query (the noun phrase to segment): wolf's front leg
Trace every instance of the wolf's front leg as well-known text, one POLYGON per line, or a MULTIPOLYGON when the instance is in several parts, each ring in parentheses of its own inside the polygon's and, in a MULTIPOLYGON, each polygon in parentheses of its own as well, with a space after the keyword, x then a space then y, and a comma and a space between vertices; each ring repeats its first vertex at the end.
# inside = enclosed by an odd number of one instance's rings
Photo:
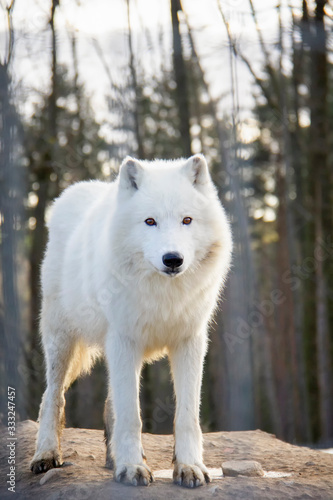
POLYGON ((182 485, 188 487, 195 487, 210 482, 208 471, 203 463, 202 452, 202 435, 199 418, 200 397, 203 365, 203 361, 206 350, 206 335, 204 334, 189 338, 179 343, 179 346, 170 352, 170 359, 176 396, 175 435, 174 464, 174 470, 173 477, 176 484, 182 485))
POLYGON ((112 332, 108 337, 106 344, 106 352, 109 371, 114 423, 111 445, 111 451, 114 463, 114 477, 116 481, 134 485, 147 485, 153 481, 153 476, 146 463, 141 441, 141 429, 142 425, 140 415, 139 392, 139 383, 142 361, 142 353, 134 341, 125 336, 121 336, 112 332))

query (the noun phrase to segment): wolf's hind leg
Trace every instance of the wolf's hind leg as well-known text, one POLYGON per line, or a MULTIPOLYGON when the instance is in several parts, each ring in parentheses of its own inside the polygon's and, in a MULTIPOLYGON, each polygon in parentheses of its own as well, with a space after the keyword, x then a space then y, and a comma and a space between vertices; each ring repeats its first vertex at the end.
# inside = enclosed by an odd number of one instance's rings
POLYGON ((109 389, 109 393, 105 402, 104 413, 104 432, 106 448, 106 462, 105 467, 112 470, 114 467, 111 448, 111 442, 113 427, 113 417, 112 402, 110 393, 111 389, 109 389))
POLYGON ((39 414, 39 429, 37 437, 36 451, 30 466, 32 471, 36 473, 44 472, 54 467, 60 466, 62 462, 60 443, 61 432, 65 422, 65 400, 64 393, 71 383, 77 377, 81 370, 81 355, 82 347, 76 343, 69 341, 68 336, 65 343, 60 336, 56 337, 50 332, 44 342, 44 346, 46 361, 46 369, 47 387, 43 396, 39 414))

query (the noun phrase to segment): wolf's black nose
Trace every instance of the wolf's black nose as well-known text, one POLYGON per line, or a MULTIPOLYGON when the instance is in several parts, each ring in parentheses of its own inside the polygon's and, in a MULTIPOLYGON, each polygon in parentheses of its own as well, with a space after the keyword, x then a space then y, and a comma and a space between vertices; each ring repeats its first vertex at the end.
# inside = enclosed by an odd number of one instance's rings
POLYGON ((178 268, 183 264, 184 258, 180 253, 175 252, 173 253, 168 253, 163 256, 162 259, 164 265, 169 268, 173 271, 178 268))

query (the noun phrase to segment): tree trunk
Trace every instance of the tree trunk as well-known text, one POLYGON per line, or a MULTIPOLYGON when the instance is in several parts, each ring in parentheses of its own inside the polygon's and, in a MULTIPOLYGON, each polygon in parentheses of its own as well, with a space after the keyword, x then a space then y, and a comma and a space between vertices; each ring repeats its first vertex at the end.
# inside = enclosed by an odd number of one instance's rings
POLYGON ((277 217, 277 229, 279 237, 277 251, 277 290, 281 297, 277 303, 277 327, 275 351, 275 355, 277 363, 278 387, 280 410, 283 420, 283 426, 284 438, 290 442, 295 441, 296 435, 296 411, 298 407, 297 372, 296 343, 295 345, 294 301, 293 294, 289 285, 285 283, 283 276, 285 271, 290 269, 290 261, 287 220, 286 187, 286 180, 281 163, 278 167, 276 183, 279 202, 277 217))
POLYGON ((0 254, 1 270, 1 285, 2 291, 0 325, 0 347, 1 389, 0 414, 7 415, 8 409, 7 404, 8 400, 7 391, 8 386, 15 388, 15 410, 17 415, 23 416, 24 410, 21 405, 22 395, 22 386, 18 369, 20 362, 20 356, 22 344, 20 314, 19 293, 17 283, 18 238, 20 225, 22 224, 22 181, 20 171, 16 164, 15 151, 18 145, 13 142, 17 139, 17 118, 15 110, 10 101, 10 81, 8 60, 0 63, 0 202, 1 236, 0 254))
POLYGON ((137 77, 135 65, 132 38, 132 34, 130 18, 130 0, 126 0, 127 6, 128 30, 128 40, 130 60, 129 61, 129 67, 131 75, 133 89, 135 97, 134 102, 134 110, 133 114, 134 118, 134 122, 135 136, 137 144, 137 153, 140 160, 145 158, 141 126, 140 99, 139 90, 137 81, 137 77))
POLYGON ((34 211, 34 216, 36 220, 36 225, 31 235, 30 266, 30 316, 31 320, 28 346, 26 356, 26 362, 29 368, 30 373, 29 388, 29 412, 32 417, 36 417, 40 400, 42 387, 40 383, 42 378, 43 369, 42 356, 38 332, 39 315, 41 304, 40 275, 40 268, 46 242, 45 214, 49 197, 49 191, 50 175, 56 162, 57 140, 57 54, 56 32, 54 21, 57 6, 59 5, 59 0, 52 0, 51 13, 49 24, 51 28, 52 51, 51 66, 51 89, 48 102, 48 130, 45 130, 46 141, 48 146, 41 163, 34 165, 34 171, 39 187, 36 193, 38 197, 38 202, 34 211))
MULTIPOLYGON (((328 103, 328 71, 326 37, 324 18, 324 8, 327 0, 316 0, 315 18, 311 20, 312 28, 309 32, 310 50, 310 108, 311 114, 310 137, 310 181, 313 187, 311 192, 314 205, 314 225, 315 241, 314 249, 324 240, 331 235, 332 227, 330 200, 332 187, 330 183, 331 177, 328 164, 328 119, 327 115, 328 103)), ((333 279, 329 275, 331 263, 315 256, 316 260, 315 271, 315 299, 316 321, 317 372, 319 391, 320 421, 320 436, 324 441, 333 437, 333 405, 331 355, 330 347, 328 305, 327 291, 328 281, 333 279)))
POLYGON ((176 86, 176 94, 180 124, 180 131, 183 141, 184 155, 189 157, 192 153, 190 131, 190 115, 188 97, 187 79, 185 62, 184 60, 181 39, 180 28, 178 16, 178 12, 182 10, 182 8, 180 0, 171 0, 171 11, 173 34, 173 61, 176 86))
MULTIPOLYGON (((212 330, 211 335, 212 345, 208 352, 209 361, 208 365, 214 429, 226 429, 230 430, 251 429, 255 427, 254 388, 253 355, 254 342, 251 334, 242 339, 238 335, 245 325, 249 324, 249 318, 256 293, 248 221, 241 195, 241 182, 239 178, 236 137, 234 137, 233 151, 234 157, 232 161, 225 145, 229 139, 223 126, 219 119, 214 101, 211 97, 209 103, 211 115, 214 121, 219 140, 221 164, 221 168, 216 174, 216 182, 223 199, 225 186, 229 184, 228 188, 232 194, 232 200, 228 205, 228 212, 233 223, 234 249, 234 255, 233 266, 225 293, 225 299, 222 312, 219 316, 218 330, 212 330)), ((205 80, 203 71, 200 64, 189 25, 188 26, 189 35, 192 52, 192 58, 196 63, 206 92, 210 97, 210 92, 205 80)))

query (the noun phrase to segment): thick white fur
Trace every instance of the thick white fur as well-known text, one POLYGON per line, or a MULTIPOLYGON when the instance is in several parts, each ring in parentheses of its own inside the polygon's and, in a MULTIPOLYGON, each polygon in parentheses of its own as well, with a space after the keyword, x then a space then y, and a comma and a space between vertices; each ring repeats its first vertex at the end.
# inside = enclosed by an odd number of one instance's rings
POLYGON ((109 371, 109 399, 106 409, 106 424, 109 431, 113 420, 112 440, 108 440, 108 456, 113 458, 116 480, 136 484, 148 484, 152 477, 144 459, 141 441, 141 424, 139 402, 139 385, 142 363, 167 354, 170 360, 176 397, 175 434, 175 482, 189 486, 201 485, 208 476, 202 457, 202 439, 199 421, 200 393, 203 361, 207 346, 207 327, 229 267, 232 247, 229 225, 210 177, 204 157, 196 155, 188 160, 144 162, 126 158, 116 181, 112 183, 95 181, 78 183, 70 187, 55 201, 49 227, 49 240, 42 268, 42 294, 41 331, 47 366, 47 385, 40 411, 40 425, 32 470, 39 472, 61 463, 59 439, 64 408, 64 392, 73 380, 84 370, 88 371, 98 353, 105 353, 109 371), (178 252, 185 257, 178 275, 166 275, 162 257, 169 252, 178 252), (149 226, 144 222, 148 218, 154 218, 157 226, 149 226), (181 223, 185 217, 192 217, 190 225, 181 223))

